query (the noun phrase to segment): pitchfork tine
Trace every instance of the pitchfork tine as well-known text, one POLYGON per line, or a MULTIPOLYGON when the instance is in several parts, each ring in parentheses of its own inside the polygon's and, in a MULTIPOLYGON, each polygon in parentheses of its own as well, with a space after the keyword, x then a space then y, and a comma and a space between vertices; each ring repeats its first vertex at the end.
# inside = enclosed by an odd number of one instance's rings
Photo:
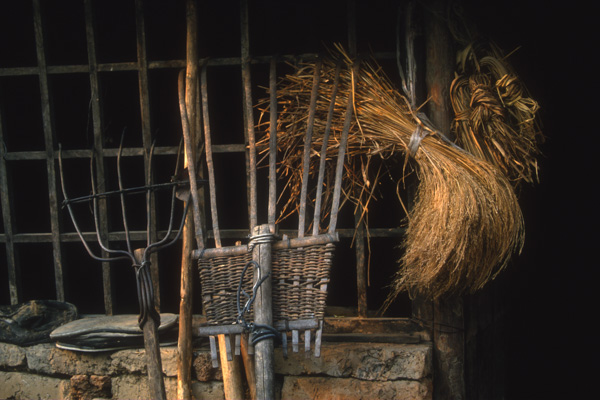
MULTIPOLYGON (((63 196, 65 200, 65 204, 69 213, 71 220, 78 235, 84 247, 90 256, 92 258, 98 261, 112 261, 120 259, 132 259, 132 256, 125 252, 117 252, 115 253, 125 254, 122 256, 111 258, 98 257, 92 252, 87 242, 84 238, 82 233, 76 221, 71 205, 68 201, 68 198, 65 187, 62 160, 62 147, 59 143, 59 150, 58 157, 61 185, 63 196)), ((98 230, 95 231, 99 237, 98 230)), ((94 212, 95 215, 95 209, 94 212)))
MULTIPOLYGON (((147 255, 156 250, 167 247, 175 243, 179 238, 181 234, 187 213, 189 208, 191 196, 191 191, 185 204, 186 204, 178 231, 178 232, 174 239, 167 243, 166 243, 172 231, 174 218, 174 214, 175 202, 177 187, 175 185, 172 190, 171 203, 171 208, 169 224, 167 231, 165 235, 162 240, 153 244, 149 245, 144 252, 144 259, 146 259, 147 255)), ((175 170, 175 174, 176 176, 180 163, 181 147, 181 143, 178 151, 175 170)))
POLYGON ((125 202, 123 190, 122 178, 121 171, 121 159, 125 129, 124 129, 121 136, 119 150, 117 156, 117 170, 119 190, 121 191, 120 195, 120 199, 122 215, 124 229, 127 247, 129 253, 134 253, 131 244, 130 235, 127 222, 125 202))

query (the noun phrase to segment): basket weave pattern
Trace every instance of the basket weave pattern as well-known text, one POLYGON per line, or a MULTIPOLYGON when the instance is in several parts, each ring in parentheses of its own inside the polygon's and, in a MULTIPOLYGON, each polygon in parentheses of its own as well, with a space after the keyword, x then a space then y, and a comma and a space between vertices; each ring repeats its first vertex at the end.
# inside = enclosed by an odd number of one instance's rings
MULTIPOLYGON (((333 254, 334 244, 313 245, 300 248, 278 249, 272 251, 272 289, 273 321, 289 321, 301 319, 323 319, 327 295, 326 286, 329 281, 329 275, 333 254)), ((236 295, 242 272, 247 263, 252 260, 252 252, 241 255, 200 259, 198 262, 200 278, 202 286, 202 297, 208 325, 230 325, 235 323, 237 316, 236 295)), ((253 268, 246 270, 242 287, 251 296, 254 277, 253 268)), ((252 309, 250 314, 245 316, 247 322, 253 321, 252 309)), ((243 297, 239 300, 243 305, 247 299, 243 297)))

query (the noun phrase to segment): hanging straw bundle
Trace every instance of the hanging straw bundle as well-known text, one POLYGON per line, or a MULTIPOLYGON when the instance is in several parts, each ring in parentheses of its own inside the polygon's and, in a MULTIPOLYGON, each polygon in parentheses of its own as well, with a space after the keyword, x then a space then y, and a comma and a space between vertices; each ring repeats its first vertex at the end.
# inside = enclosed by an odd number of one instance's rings
MULTIPOLYGON (((359 69, 353 69, 354 63, 343 52, 339 60, 324 61, 320 76, 319 98, 317 102, 312 146, 314 150, 310 166, 312 175, 317 167, 331 100, 334 96, 337 67, 342 64, 332 120, 327 157, 331 157, 339 143, 346 105, 351 101, 355 110, 348 142, 346 169, 346 187, 359 187, 368 197, 372 196, 373 178, 369 173, 369 163, 378 158, 383 160, 405 156, 404 168, 396 173, 399 183, 406 174, 409 166, 413 166, 419 179, 417 194, 407 219, 408 224, 400 268, 393 282, 388 303, 404 290, 436 298, 445 294, 469 292, 479 289, 505 266, 510 256, 523 245, 523 219, 512 186, 502 173, 491 164, 475 157, 445 140, 443 136, 427 125, 374 62, 361 62, 359 69), (420 133, 414 147, 414 132, 420 133), (412 161, 407 161, 410 153, 412 161)), ((298 67, 295 74, 284 78, 278 90, 280 112, 278 123, 278 146, 280 154, 279 172, 287 175, 287 188, 292 195, 287 204, 295 203, 293 196, 301 180, 301 163, 297 150, 302 148, 309 107, 310 90, 316 64, 303 64, 298 67)))
POLYGON ((488 48, 469 45, 459 55, 459 72, 451 84, 450 93, 451 102, 455 115, 453 129, 459 145, 472 154, 495 165, 515 184, 521 181, 532 183, 537 177, 538 140, 542 138, 536 122, 536 113, 539 108, 538 103, 527 95, 525 88, 511 68, 498 48, 492 45, 488 48))

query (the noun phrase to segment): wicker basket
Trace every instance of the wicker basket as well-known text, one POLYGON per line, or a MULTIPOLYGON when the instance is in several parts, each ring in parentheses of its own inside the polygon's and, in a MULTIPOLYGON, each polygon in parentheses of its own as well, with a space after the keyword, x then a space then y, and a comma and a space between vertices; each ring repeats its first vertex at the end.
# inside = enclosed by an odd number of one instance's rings
MULTIPOLYGON (((331 243, 294 248, 278 249, 272 251, 272 276, 273 318, 274 322, 289 321, 309 319, 322 320, 324 316, 329 278, 329 274, 335 245, 331 243)), ((243 270, 247 263, 252 260, 252 252, 240 255, 206 258, 200 258, 198 262, 200 278, 202 286, 202 297, 208 325, 214 326, 235 324, 237 316, 237 290, 243 270)), ((249 268, 244 277, 243 288, 248 294, 252 293, 253 269, 249 268)), ((253 320, 252 314, 244 316, 248 322, 253 320)))

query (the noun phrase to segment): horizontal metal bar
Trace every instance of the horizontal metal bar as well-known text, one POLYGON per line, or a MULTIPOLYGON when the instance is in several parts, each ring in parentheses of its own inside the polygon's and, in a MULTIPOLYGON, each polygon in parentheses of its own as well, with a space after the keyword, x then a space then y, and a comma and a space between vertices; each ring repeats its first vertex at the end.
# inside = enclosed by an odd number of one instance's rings
MULTIPOLYGON (((14 243, 50 243, 52 240, 52 233, 21 233, 12 235, 12 239, 14 243)), ((375 228, 369 230, 369 237, 374 238, 401 237, 405 232, 405 228, 375 228)), ((249 234, 248 229, 220 229, 221 239, 247 239, 249 234)), ((60 240, 64 242, 76 242, 80 240, 76 232, 66 232, 60 234, 60 240)), ((108 241, 125 241, 125 234, 123 231, 109 232, 108 241)), ((142 240, 146 240, 146 231, 130 231, 131 239, 135 241, 142 240)), ((339 229, 337 232, 340 238, 351 238, 354 234, 354 229, 339 229)), ((86 240, 96 240, 96 232, 82 232, 83 235, 86 240)), ((290 230, 281 230, 280 234, 285 234, 291 237, 296 234, 296 231, 290 230)), ((0 243, 6 243, 8 234, 0 234, 0 243)), ((207 238, 214 238, 212 230, 207 231, 207 238)), ((157 232, 161 237, 166 234, 166 230, 157 232)))
MULTIPOLYGON (((185 185, 189 185, 188 181, 176 181, 172 182, 162 183, 135 187, 127 188, 119 190, 109 191, 103 193, 99 193, 91 195, 83 196, 75 198, 63 200, 62 205, 63 207, 69 204, 85 202, 98 198, 103 198, 118 194, 123 194, 144 193, 149 191, 153 191, 171 188, 174 186, 185 185)), ((206 180, 198 180, 197 183, 205 184, 209 182, 206 180)))
MULTIPOLYGON (((48 157, 46 151, 24 151, 22 152, 8 152, 4 153, 5 160, 11 161, 34 160, 44 160, 48 157)), ((212 145, 213 153, 236 153, 245 151, 245 144, 225 144, 223 145, 212 145)), ((85 158, 90 158, 93 150, 85 149, 79 150, 62 150, 62 159, 85 158)), ((156 147, 154 151, 154 156, 161 155, 172 155, 177 154, 178 147, 174 146, 165 146, 163 147, 156 147)), ((143 156, 145 151, 141 146, 134 148, 124 148, 122 152, 122 157, 143 156)), ((102 152, 102 157, 118 157, 119 148, 104 148, 102 152)), ((59 156, 55 153, 55 159, 59 156)))
MULTIPOLYGON (((97 65, 97 71, 102 72, 133 71, 139 70, 139 66, 137 62, 124 62, 122 63, 103 63, 97 65)), ((89 65, 69 65, 47 66, 47 74, 89 73, 90 72, 89 65)), ((39 67, 7 67, 5 68, 0 68, 0 76, 16 76, 39 75, 39 67)), ((218 66, 236 66, 241 64, 241 59, 238 57, 230 57, 228 58, 204 58, 199 60, 199 65, 218 66)), ((185 60, 168 60, 164 61, 152 61, 148 63, 148 69, 159 69, 184 68, 186 64, 185 60)), ((279 62, 286 62, 300 60, 308 60, 316 58, 318 55, 314 53, 308 53, 297 55, 284 55, 276 57, 279 62)), ((251 64, 269 64, 273 56, 269 55, 267 56, 253 56, 251 60, 251 64)), ((374 58, 381 60, 395 59, 395 53, 389 52, 380 52, 372 54, 374 58)))

